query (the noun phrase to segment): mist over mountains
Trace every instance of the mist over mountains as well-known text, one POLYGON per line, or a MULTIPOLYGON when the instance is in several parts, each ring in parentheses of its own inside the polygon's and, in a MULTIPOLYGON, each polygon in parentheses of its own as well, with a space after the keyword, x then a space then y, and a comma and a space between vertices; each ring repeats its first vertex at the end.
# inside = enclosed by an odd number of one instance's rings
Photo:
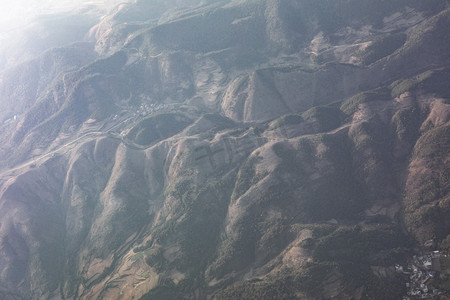
POLYGON ((42 17, 0 50, 0 299, 400 299, 410 292, 405 285, 409 277, 396 271, 395 264, 410 264, 414 256, 433 251, 441 253, 426 284, 433 299, 446 299, 450 291, 450 261, 445 255, 450 249, 450 198, 449 194, 450 100, 450 6, 447 0, 410 1, 340 0, 277 0, 179 1, 140 0, 118 4, 104 16, 94 7, 42 17))

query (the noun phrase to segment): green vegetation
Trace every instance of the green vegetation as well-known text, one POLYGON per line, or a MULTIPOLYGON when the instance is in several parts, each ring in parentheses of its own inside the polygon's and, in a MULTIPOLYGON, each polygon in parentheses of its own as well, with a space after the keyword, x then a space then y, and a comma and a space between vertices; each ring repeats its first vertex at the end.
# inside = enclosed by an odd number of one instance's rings
MULTIPOLYGON (((198 187, 188 173, 179 179, 167 193, 176 209, 171 219, 154 228, 152 241, 143 247, 135 248, 135 252, 143 251, 147 263, 161 273, 169 270, 176 269, 184 273, 187 277, 175 287, 170 288, 178 294, 186 295, 192 293, 199 287, 204 288, 204 270, 213 258, 220 239, 221 222, 225 217, 232 190, 232 183, 235 178, 235 174, 218 182, 212 181, 204 187, 198 187), (180 250, 170 261, 163 255, 168 247, 160 245, 176 245, 180 250)), ((158 289, 148 294, 146 299, 164 299, 167 291, 167 284, 160 284, 158 289)), ((167 295, 173 298, 175 294, 167 294, 167 295)))
POLYGON ((419 139, 416 144, 414 151, 413 158, 432 158, 445 157, 448 153, 448 146, 450 143, 450 122, 443 125, 428 131, 423 135, 419 139))
POLYGON ((167 263, 163 255, 163 249, 159 247, 156 247, 151 249, 144 252, 145 256, 145 260, 147 264, 159 272, 163 271, 165 269, 163 268, 167 266, 167 263))
POLYGON ((202 117, 201 118, 206 120, 214 124, 215 128, 213 129, 217 130, 220 130, 228 128, 234 128, 236 124, 231 120, 217 113, 209 113, 202 115, 202 117))
POLYGON ((194 272, 201 272, 212 258, 220 238, 221 223, 217 220, 223 220, 226 214, 231 190, 229 183, 222 184, 218 183, 209 187, 208 189, 201 191, 196 197, 196 201, 188 207, 184 216, 178 226, 179 240, 182 251, 182 256, 176 260, 176 265, 181 269, 189 269, 194 272))
POLYGON ((257 230, 261 236, 257 244, 256 248, 259 249, 258 253, 261 258, 259 259, 267 262, 271 259, 277 256, 280 252, 284 250, 286 246, 292 240, 293 236, 292 232, 289 231, 290 227, 285 220, 276 219, 274 220, 259 220, 257 226, 257 230))
POLYGON ((336 128, 340 126, 344 116, 340 110, 336 108, 332 107, 324 106, 317 106, 308 110, 301 115, 306 122, 314 120, 318 124, 318 128, 319 132, 323 132, 331 130, 336 128))
POLYGON ((450 234, 448 235, 447 236, 447 237, 443 239, 440 245, 440 249, 447 251, 450 251, 450 234))
POLYGON ((274 130, 281 127, 289 125, 294 125, 302 123, 305 120, 299 115, 285 115, 281 117, 280 117, 269 123, 268 131, 269 130, 274 130))
POLYGON ((448 3, 446 0, 432 0, 428 1, 414 0, 381 1, 365 0, 350 0, 320 1, 310 0, 306 1, 309 11, 314 11, 317 16, 320 28, 326 33, 333 33, 338 28, 344 27, 348 24, 348 20, 363 22, 366 24, 371 24, 378 28, 383 27, 383 18, 396 12, 407 6, 416 8, 427 13, 435 13, 445 8, 448 3))
POLYGON ((351 295, 357 288, 364 287, 363 299, 400 299, 404 292, 401 278, 386 278, 382 279, 370 274, 371 270, 362 267, 356 263, 342 263, 338 264, 323 262, 314 262, 306 265, 300 270, 284 270, 261 280, 252 280, 236 283, 218 292, 214 297, 215 300, 236 299, 249 299, 261 300, 284 299, 321 299, 324 293, 323 286, 330 276, 336 278, 339 289, 344 289, 351 295))
POLYGON ((242 166, 239 171, 237 180, 235 188, 233 194, 232 199, 236 199, 243 195, 253 184, 257 183, 258 179, 255 177, 256 173, 255 168, 256 170, 256 164, 259 159, 257 156, 252 156, 246 160, 242 166))
POLYGON ((139 122, 127 135, 126 138, 140 145, 149 145, 153 143, 162 139, 167 138, 179 132, 193 122, 183 115, 179 114, 171 113, 166 114, 159 114, 155 116, 152 116, 139 122))
POLYGON ((419 241, 421 243, 422 243, 429 239, 442 239, 449 231, 448 225, 443 222, 442 217, 444 215, 448 215, 449 211, 433 205, 423 205, 415 211, 410 211, 408 208, 405 213, 405 222, 407 226, 408 230, 410 230, 419 241))
POLYGON ((273 146, 273 151, 283 160, 276 168, 276 174, 289 174, 290 178, 285 186, 289 186, 289 190, 281 184, 273 187, 274 193, 270 189, 259 199, 271 199, 265 201, 275 203, 282 207, 298 203, 302 213, 305 217, 304 221, 311 222, 328 220, 334 218, 339 218, 357 220, 361 211, 366 206, 366 199, 359 188, 355 183, 351 168, 350 146, 342 136, 322 134, 309 138, 300 139, 296 148, 283 143, 278 143, 273 146), (326 172, 322 172, 319 177, 314 179, 314 189, 310 188, 311 181, 310 176, 316 165, 320 165, 322 163, 330 164, 326 172), (323 149, 318 154, 316 147, 323 149))
POLYGON ((400 247, 410 245, 411 241, 408 236, 401 233, 400 228, 396 228, 389 225, 383 225, 379 224, 375 226, 366 228, 356 226, 346 227, 342 227, 334 231, 330 234, 324 237, 320 238, 314 255, 315 259, 320 261, 349 262, 356 264, 368 264, 389 266, 396 262, 394 261, 391 250, 400 247))
POLYGON ((421 172, 426 173, 418 181, 409 186, 408 193, 404 196, 405 216, 405 221, 408 228, 421 242, 434 238, 440 240, 445 239, 450 231, 449 224, 444 221, 450 212, 450 199, 448 196, 448 191, 450 187, 449 172, 445 160, 448 155, 448 146, 450 142, 450 123, 438 127, 430 130, 420 137, 415 146, 412 158, 416 163, 420 163, 422 167, 421 172), (428 173, 428 169, 433 171, 428 173))
POLYGON ((359 151, 365 149, 369 150, 365 156, 368 162, 363 162, 366 166, 367 171, 371 171, 367 168, 373 167, 372 170, 376 170, 375 167, 382 165, 390 159, 393 143, 393 137, 388 126, 379 122, 367 121, 363 121, 355 126, 351 136, 353 145, 359 151))
POLYGON ((315 192, 308 195, 309 197, 305 199, 304 210, 310 221, 325 221, 333 218, 346 219, 351 219, 355 220, 361 217, 359 214, 366 204, 361 192, 352 185, 351 177, 345 177, 334 174, 329 176, 325 176, 317 183, 319 186, 315 192))
POLYGON ((253 262, 255 258, 255 244, 261 235, 257 229, 257 218, 252 214, 248 214, 243 218, 239 219, 234 225, 233 237, 227 238, 221 245, 219 255, 206 271, 207 278, 220 278, 231 272, 241 270, 253 262))
POLYGON ((445 271, 450 270, 450 257, 447 257, 444 256, 440 257, 440 265, 442 270, 445 271))
POLYGON ((127 59, 126 55, 123 51, 119 51, 106 58, 99 59, 87 67, 82 71, 88 73, 116 74, 120 72, 127 59))
POLYGON ((405 292, 404 287, 404 279, 398 276, 391 278, 380 278, 372 274, 367 281, 366 279, 364 294, 362 295, 362 299, 372 300, 385 299, 400 299, 404 296, 405 292))
POLYGON ((378 60, 391 54, 405 43, 406 39, 406 34, 402 33, 395 33, 393 34, 389 34, 385 36, 378 37, 374 40, 372 42, 366 49, 362 54, 362 62, 366 65, 370 65, 378 60))
POLYGON ((154 289, 153 289, 148 293, 141 297, 139 300, 181 300, 185 299, 181 293, 177 291, 177 289, 174 284, 170 286, 159 286, 154 289))
POLYGON ((363 92, 352 97, 342 102, 340 109, 343 112, 347 115, 351 115, 357 111, 359 105, 375 101, 387 101, 391 99, 390 97, 389 90, 383 87, 379 88, 369 91, 363 92))
POLYGON ((351 167, 351 146, 346 139, 339 135, 323 135, 321 141, 325 149, 317 159, 323 160, 331 163, 330 168, 325 172, 321 176, 315 183, 317 187, 311 196, 310 201, 306 203, 304 209, 308 212, 310 216, 316 220, 328 220, 332 218, 340 218, 350 220, 358 220, 360 217, 360 212, 367 206, 367 198, 363 193, 360 186, 355 185, 356 180, 351 167))
POLYGON ((402 232, 400 228, 389 225, 377 225, 369 227, 352 226, 346 227, 341 227, 326 236, 319 238, 315 249, 314 258, 319 262, 324 262, 335 263, 339 272, 343 275, 347 287, 356 286, 354 287, 365 286, 364 299, 387 299, 401 296, 403 291, 400 278, 379 278, 373 275, 369 266, 383 266, 387 267, 391 266, 399 261, 403 261, 405 254, 402 247, 412 247, 412 240, 402 232))
POLYGON ((217 293, 214 297, 215 300, 236 299, 260 300, 279 299, 297 299, 299 295, 317 296, 322 283, 327 275, 336 268, 333 265, 324 263, 312 263, 299 270, 285 270, 278 273, 263 280, 255 280, 240 282, 230 286, 217 293))
POLYGON ((420 124, 420 120, 419 109, 415 107, 411 107, 413 108, 403 109, 396 112, 392 119, 392 122, 395 128, 396 133, 398 140, 406 142, 410 145, 413 145, 417 138, 420 124))
POLYGON ((408 79, 397 80, 390 85, 392 90, 391 95, 395 98, 408 91, 422 90, 429 93, 435 93, 445 98, 450 98, 450 90, 448 87, 448 78, 450 78, 450 69, 443 68, 441 69, 430 70, 408 79))

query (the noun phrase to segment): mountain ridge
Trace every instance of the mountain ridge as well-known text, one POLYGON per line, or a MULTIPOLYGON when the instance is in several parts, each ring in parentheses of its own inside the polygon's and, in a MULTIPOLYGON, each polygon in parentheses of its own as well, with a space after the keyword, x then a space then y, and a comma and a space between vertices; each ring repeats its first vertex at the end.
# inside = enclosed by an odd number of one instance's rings
MULTIPOLYGON (((383 3, 375 1, 316 2, 312 1, 192 1, 186 3, 149 0, 119 6, 95 25, 83 43, 57 48, 0 73, 0 131, 0 295, 8 299, 398 299, 406 294, 404 277, 395 272, 394 264, 407 262, 430 239, 435 240, 436 250, 449 251, 448 157, 450 110, 448 87, 448 25, 450 10, 448 1, 383 3)), ((435 287, 448 294, 449 270, 443 269, 435 287)))

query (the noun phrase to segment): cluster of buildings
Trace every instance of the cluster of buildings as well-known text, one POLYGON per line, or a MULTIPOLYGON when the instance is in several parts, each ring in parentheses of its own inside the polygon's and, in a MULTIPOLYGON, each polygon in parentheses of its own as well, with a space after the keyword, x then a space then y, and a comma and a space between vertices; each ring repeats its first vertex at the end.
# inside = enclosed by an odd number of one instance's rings
POLYGON ((412 262, 409 263, 406 268, 398 264, 394 266, 397 272, 407 276, 406 289, 408 295, 403 297, 404 300, 421 299, 437 299, 442 293, 434 284, 434 279, 439 275, 440 269, 440 260, 441 253, 438 251, 431 251, 433 252, 428 252, 421 256, 413 256, 412 262))
POLYGON ((134 114, 133 116, 135 117, 142 116, 146 116, 146 115, 154 113, 160 110, 168 108, 168 105, 166 104, 157 104, 154 103, 150 104, 141 104, 134 114))
MULTIPOLYGON (((133 112, 131 112, 131 115, 124 110, 121 115, 114 115, 112 119, 116 124, 109 129, 116 129, 120 124, 129 124, 134 123, 142 119, 142 117, 155 113, 161 110, 169 108, 169 105, 165 104, 157 104, 154 103, 150 104, 142 104, 133 112)), ((119 135, 124 135, 126 131, 122 131, 119 135)))
MULTIPOLYGON (((156 112, 160 110, 165 109, 169 107, 167 104, 158 104, 152 103, 154 104, 141 104, 131 116, 134 118, 145 116, 156 112)), ((113 120, 115 121, 119 120, 120 116, 118 115, 114 115, 113 120)), ((130 118, 126 120, 130 120, 132 118, 130 118)))

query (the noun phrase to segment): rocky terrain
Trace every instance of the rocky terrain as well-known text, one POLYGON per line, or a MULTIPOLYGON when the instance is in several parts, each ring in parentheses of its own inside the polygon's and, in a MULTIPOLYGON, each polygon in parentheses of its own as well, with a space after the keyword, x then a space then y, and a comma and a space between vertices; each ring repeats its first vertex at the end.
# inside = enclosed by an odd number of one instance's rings
MULTIPOLYGON (((56 16, 38 28, 57 36, 48 43, 25 34, 17 45, 40 45, 15 52, 2 48, 0 82, 0 299, 400 299, 406 295, 405 281, 393 268, 422 250, 425 242, 433 239, 434 250, 450 251, 450 32, 450 4, 447 0, 409 1, 342 0, 330 1, 302 0, 276 0, 180 1, 139 0, 121 4, 101 18, 89 9, 69 18, 56 16), (54 28, 61 21, 74 33, 66 36, 54 28)), ((444 259, 435 286, 443 293, 434 300, 450 293, 450 273, 444 259)))

